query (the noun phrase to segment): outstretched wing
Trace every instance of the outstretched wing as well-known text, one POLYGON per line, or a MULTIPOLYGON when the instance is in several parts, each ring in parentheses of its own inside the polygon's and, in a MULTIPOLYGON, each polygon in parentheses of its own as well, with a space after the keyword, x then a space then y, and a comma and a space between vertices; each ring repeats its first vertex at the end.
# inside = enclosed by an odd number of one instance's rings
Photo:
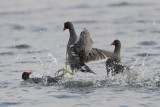
POLYGON ((86 58, 89 54, 92 49, 93 43, 92 38, 91 40, 90 35, 88 31, 86 31, 88 30, 84 28, 84 29, 81 33, 79 38, 75 45, 75 47, 74 47, 76 51, 80 56, 82 58, 86 58))
POLYGON ((110 58, 115 58, 116 57, 113 53, 100 49, 96 48, 92 48, 92 49, 86 58, 84 59, 86 63, 91 61, 95 61, 107 58, 107 57, 110 58))
POLYGON ((74 46, 75 52, 80 56, 81 60, 82 61, 86 63, 91 61, 95 61, 99 60, 104 59, 107 57, 109 58, 113 58, 117 57, 112 53, 101 49, 96 48, 92 48, 93 46, 93 42, 91 38, 90 39, 90 35, 88 31, 84 28, 84 30, 82 31, 78 40, 74 46))

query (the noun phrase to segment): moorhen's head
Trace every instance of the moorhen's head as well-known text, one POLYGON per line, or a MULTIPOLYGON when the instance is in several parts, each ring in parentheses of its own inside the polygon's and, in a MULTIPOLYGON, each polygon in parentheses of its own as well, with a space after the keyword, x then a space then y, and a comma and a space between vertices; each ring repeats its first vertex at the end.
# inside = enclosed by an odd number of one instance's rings
POLYGON ((119 40, 115 40, 109 45, 114 45, 115 47, 114 51, 114 55, 117 55, 115 56, 120 57, 120 54, 121 44, 119 40))
POLYGON ((115 47, 119 46, 117 47, 121 47, 121 44, 119 40, 114 40, 110 45, 112 46, 113 44, 115 47))
POLYGON ((69 29, 73 28, 73 24, 72 23, 68 21, 69 22, 65 22, 64 25, 63 31, 67 30, 65 29, 69 29))
POLYGON ((28 80, 29 79, 29 75, 33 73, 31 72, 23 72, 22 77, 23 80, 28 80))

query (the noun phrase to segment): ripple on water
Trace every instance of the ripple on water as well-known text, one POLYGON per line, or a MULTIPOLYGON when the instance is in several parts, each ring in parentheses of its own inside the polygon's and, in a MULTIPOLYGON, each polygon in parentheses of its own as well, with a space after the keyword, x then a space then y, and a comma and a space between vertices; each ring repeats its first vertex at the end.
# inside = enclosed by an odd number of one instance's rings
POLYGON ((152 4, 140 3, 134 3, 124 2, 120 2, 118 3, 114 3, 107 5, 110 7, 119 7, 132 6, 147 6, 152 4))
POLYGON ((16 44, 18 45, 10 46, 10 48, 23 49, 27 49, 31 47, 30 45, 26 44, 16 44))
MULTIPOLYGON (((127 2, 113 3, 108 5, 110 7, 121 7, 121 6, 128 6, 131 5, 130 3, 127 2)), ((133 5, 133 4, 132 5, 133 5)))
POLYGON ((80 98, 80 96, 72 95, 50 95, 52 96, 59 99, 65 99, 72 98, 70 99, 75 98, 80 98))
POLYGON ((7 27, 12 29, 13 30, 18 30, 16 31, 24 30, 26 28, 24 26, 17 24, 10 24, 6 23, 8 24, 0 24, 0 27, 7 27))
POLYGON ((47 11, 51 9, 53 7, 46 7, 48 8, 43 8, 35 9, 20 11, 22 10, 12 11, 8 11, 0 12, 0 16, 9 15, 21 15, 28 14, 37 13, 42 12, 40 13, 47 11))
POLYGON ((0 88, 8 88, 9 85, 11 85, 11 83, 5 81, 1 81, 0 84, 0 88))
POLYGON ((44 32, 48 30, 47 28, 43 27, 38 27, 40 28, 37 27, 35 28, 34 29, 33 27, 32 32, 44 32))
POLYGON ((80 5, 71 6, 66 9, 83 9, 90 8, 92 7, 86 4, 78 4, 80 5))
POLYGON ((158 45, 157 44, 157 42, 153 41, 143 41, 139 43, 139 45, 150 46, 158 45))
POLYGON ((89 104, 82 103, 81 104, 77 104, 74 106, 92 106, 89 104))
POLYGON ((2 102, 1 104, 0 102, 0 106, 3 106, 1 107, 6 106, 13 106, 21 104, 20 102, 2 102))
POLYGON ((80 24, 84 24, 82 23, 86 24, 86 23, 90 24, 94 23, 98 23, 98 21, 96 20, 79 20, 77 21, 73 21, 73 23, 80 24))
POLYGON ((15 24, 16 25, 13 25, 12 29, 14 30, 18 30, 18 31, 26 29, 23 27, 23 26, 15 24))
MULTIPOLYGON (((135 30, 138 32, 142 32, 140 33, 147 31, 147 29, 141 29, 139 28, 135 30)), ((143 21, 144 22, 140 21, 142 22, 136 21, 139 23, 146 23, 143 21)))
POLYGON ((10 51, 8 52, 1 52, 0 55, 15 55, 15 53, 10 51))
POLYGON ((149 32, 154 33, 155 33, 159 34, 160 32, 160 30, 153 30, 149 32))
POLYGON ((46 53, 50 51, 48 50, 29 50, 24 53, 29 54, 42 53, 46 53))
POLYGON ((143 53, 138 53, 140 54, 136 54, 136 56, 144 57, 147 56, 160 56, 160 54, 155 54, 143 53))

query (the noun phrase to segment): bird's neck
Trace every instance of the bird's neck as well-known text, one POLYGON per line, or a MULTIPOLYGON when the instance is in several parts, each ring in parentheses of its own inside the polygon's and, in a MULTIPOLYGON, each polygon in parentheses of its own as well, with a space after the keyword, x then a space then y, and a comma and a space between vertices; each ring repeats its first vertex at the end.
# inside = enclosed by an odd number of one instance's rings
POLYGON ((120 52, 121 46, 115 46, 114 52, 114 56, 115 55, 118 57, 120 57, 120 52))
POLYGON ((69 41, 70 45, 76 44, 74 43, 76 42, 78 38, 74 29, 74 27, 72 27, 69 29, 70 35, 69 41))

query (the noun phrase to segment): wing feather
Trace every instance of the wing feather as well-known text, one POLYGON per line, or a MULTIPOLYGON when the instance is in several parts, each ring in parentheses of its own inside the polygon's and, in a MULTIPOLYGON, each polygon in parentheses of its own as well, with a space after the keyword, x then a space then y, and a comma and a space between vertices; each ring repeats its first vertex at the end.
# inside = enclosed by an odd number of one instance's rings
POLYGON ((84 28, 84 29, 81 33, 79 38, 75 45, 75 49, 77 53, 78 51, 78 54, 81 56, 79 57, 86 58, 92 49, 93 45, 93 42, 91 38, 90 39, 90 35, 88 31, 86 31, 88 30, 84 28))
POLYGON ((89 54, 84 60, 85 63, 86 61, 86 63, 91 61, 95 61, 107 58, 115 58, 120 59, 113 54, 113 53, 100 49, 96 48, 92 48, 92 49, 89 54))
POLYGON ((88 31, 86 31, 88 30, 84 28, 84 30, 82 31, 78 40, 75 44, 74 47, 75 51, 79 56, 81 58, 81 62, 82 61, 86 63, 91 61, 95 61, 107 58, 107 57, 110 58, 115 58, 115 57, 120 60, 120 58, 116 57, 113 53, 100 49, 96 48, 92 48, 93 46, 93 42, 88 31))

